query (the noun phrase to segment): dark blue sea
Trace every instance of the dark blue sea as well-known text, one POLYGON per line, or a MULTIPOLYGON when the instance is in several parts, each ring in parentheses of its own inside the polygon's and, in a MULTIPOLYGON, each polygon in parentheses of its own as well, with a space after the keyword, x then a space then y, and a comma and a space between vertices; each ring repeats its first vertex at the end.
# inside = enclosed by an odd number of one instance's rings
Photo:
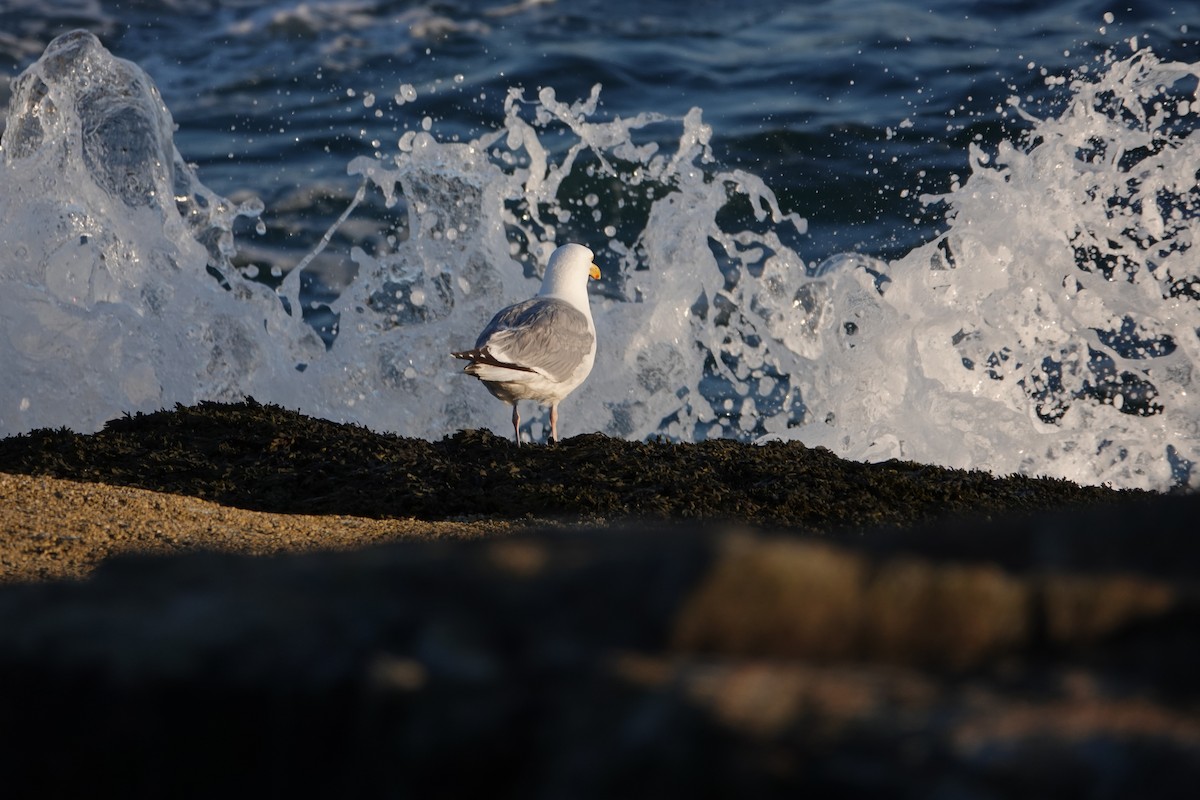
MULTIPOLYGON (((563 435, 594 431, 630 438, 796 438, 860 460, 895 458, 1163 489, 1200 482, 1200 264, 1192 247, 1199 233, 1200 7, 1190 3, 872 2, 394 2, 387 0, 168 0, 161 2, 0 2, 0 106, 8 110, 0 201, 1 368, 0 434, 48 426, 92 430, 124 412, 247 395, 401 434, 435 438, 469 426, 510 432, 507 408, 460 371, 447 352, 467 346, 495 308, 533 294, 548 251, 568 240, 590 246, 605 276, 591 294, 600 348, 592 377, 561 406, 563 435), (39 61, 54 38, 78 29, 95 35, 99 47, 39 61), (133 64, 153 86, 129 108, 117 105, 145 88, 109 60, 133 64)), ((545 412, 529 406, 529 439, 545 438, 545 412)))

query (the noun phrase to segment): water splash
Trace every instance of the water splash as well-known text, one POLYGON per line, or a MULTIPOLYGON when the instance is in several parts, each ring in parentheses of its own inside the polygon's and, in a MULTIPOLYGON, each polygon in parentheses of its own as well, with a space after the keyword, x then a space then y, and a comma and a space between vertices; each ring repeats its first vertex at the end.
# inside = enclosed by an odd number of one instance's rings
MULTIPOLYGON (((697 109, 679 122, 648 113, 625 120, 593 121, 599 90, 597 86, 587 99, 567 105, 545 88, 533 102, 514 89, 507 98, 504 128, 468 143, 440 143, 428 131, 404 136, 394 157, 356 160, 350 167, 380 188, 390 204, 405 199, 409 236, 390 253, 374 256, 355 250, 359 278, 334 306, 342 320, 331 354, 313 372, 362 415, 415 435, 435 436, 455 427, 489 424, 502 428, 505 411, 447 363, 447 349, 472 340, 496 307, 528 297, 537 287, 537 272, 557 242, 576 239, 593 247, 606 272, 607 295, 592 300, 601 347, 591 379, 564 410, 565 428, 577 419, 609 434, 639 438, 661 432, 684 439, 699 436, 719 418, 699 383, 714 352, 747 365, 767 347, 739 336, 719 309, 704 309, 705 297, 721 291, 727 279, 709 240, 732 252, 753 238, 755 248, 777 243, 776 233, 726 232, 715 221, 734 196, 743 200, 756 220, 803 230, 804 221, 782 213, 773 194, 752 174, 711 170, 710 133, 697 109), (681 129, 674 150, 664 151, 652 141, 637 143, 648 127, 669 122, 681 129), (553 155, 546 142, 563 136, 571 143, 553 155), (332 376, 354 376, 339 384, 332 376)), ((752 428, 761 423, 748 413, 742 417, 752 428)))
POLYGON ((547 88, 533 98, 511 90, 498 129, 468 142, 439 141, 431 124, 403 136, 389 156, 354 159, 348 170, 382 193, 401 230, 382 251, 352 250, 358 276, 332 305, 327 350, 300 320, 302 269, 292 270, 276 293, 243 276, 230 265, 232 221, 259 209, 235 206, 205 190, 174 151, 168 115, 145 73, 108 55, 93 37, 56 41, 18 83, 4 140, 4 178, 17 189, 0 198, 1 235, 11 257, 4 265, 3 347, 18 376, 0 389, 0 429, 7 433, 47 424, 89 429, 122 412, 247 393, 320 415, 435 439, 460 427, 507 428, 505 408, 457 370, 447 352, 470 342, 496 307, 531 295, 553 246, 569 239, 592 246, 607 278, 592 303, 600 344, 594 374, 561 409, 564 434, 593 429, 620 436, 798 438, 859 460, 888 457, 1155 488, 1194 482, 1200 411, 1192 397, 1200 324, 1200 280, 1190 250, 1196 230, 1196 66, 1162 63, 1145 50, 1074 77, 1067 111, 1043 120, 1022 109, 1033 130, 1023 142, 971 152, 972 174, 946 197, 948 233, 891 264, 855 254, 808 266, 795 249, 806 222, 784 210, 757 175, 715 165, 699 109, 678 120, 647 112, 628 119, 597 119, 598 87, 577 103, 562 102, 547 88), (104 100, 100 118, 85 97, 98 86, 132 104, 104 100))
POLYGON ((1098 70, 1078 72, 1069 84, 1071 101, 1063 113, 1044 119, 1020 110, 1033 127, 1021 144, 1002 143, 993 155, 972 147, 970 179, 943 199, 949 206, 948 233, 891 265, 861 263, 844 266, 877 273, 878 291, 865 290, 861 307, 835 300, 833 318, 857 326, 857 334, 826 342, 838 352, 824 361, 837 369, 805 388, 809 407, 837 418, 824 432, 815 423, 800 430, 800 437, 853 457, 896 456, 946 464, 1065 476, 1085 482, 1156 488, 1195 482, 1200 413, 1194 382, 1200 324, 1200 277, 1194 252, 1200 203, 1197 185, 1196 89, 1200 66, 1162 62, 1147 49, 1119 61, 1110 54, 1098 70), (874 320, 862 323, 863 307, 874 320))
POLYGON ((259 376, 255 385, 274 384, 271 397, 289 397, 295 365, 320 348, 316 336, 294 322, 268 288, 242 278, 231 266, 233 220, 261 212, 261 203, 233 204, 203 187, 175 150, 172 139, 174 124, 150 78, 137 65, 112 57, 91 33, 78 31, 54 39, 42 57, 15 81, 3 139, 0 247, 4 255, 0 271, 0 348, 6 380, 0 385, 0 431, 10 433, 42 426, 68 426, 88 431, 123 413, 206 398, 241 398, 245 376, 259 376))

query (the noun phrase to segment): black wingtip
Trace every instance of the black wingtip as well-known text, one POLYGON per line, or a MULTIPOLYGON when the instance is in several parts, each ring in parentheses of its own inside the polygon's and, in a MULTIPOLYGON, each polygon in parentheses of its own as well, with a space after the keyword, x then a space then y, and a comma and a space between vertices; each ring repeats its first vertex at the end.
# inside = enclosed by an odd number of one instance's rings
POLYGON ((450 353, 453 357, 469 360, 471 363, 465 369, 477 364, 499 367, 526 372, 535 372, 536 370, 526 366, 498 360, 486 346, 482 348, 450 353))

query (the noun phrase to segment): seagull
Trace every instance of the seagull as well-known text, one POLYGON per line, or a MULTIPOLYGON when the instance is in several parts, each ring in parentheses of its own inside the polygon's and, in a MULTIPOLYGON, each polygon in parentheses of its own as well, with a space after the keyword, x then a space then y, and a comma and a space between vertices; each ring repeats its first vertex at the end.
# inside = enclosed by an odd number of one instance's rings
POLYGON ((550 406, 551 438, 557 443, 558 403, 584 381, 592 369, 596 351, 596 333, 589 305, 587 286, 588 279, 599 279, 601 270, 593 263, 594 253, 582 244, 568 243, 557 248, 549 259, 541 289, 535 297, 500 310, 482 331, 472 349, 450 353, 453 357, 469 361, 463 371, 480 379, 491 394, 513 407, 512 419, 515 441, 520 444, 518 401, 525 398, 550 406))

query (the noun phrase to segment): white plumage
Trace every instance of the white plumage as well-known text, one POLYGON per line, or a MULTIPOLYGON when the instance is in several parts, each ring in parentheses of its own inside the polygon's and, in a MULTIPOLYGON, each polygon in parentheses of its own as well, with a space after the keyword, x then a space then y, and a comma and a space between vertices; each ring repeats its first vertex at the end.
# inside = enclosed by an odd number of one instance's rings
POLYGON ((592 368, 596 350, 595 329, 589 306, 587 282, 600 276, 592 251, 582 245, 570 243, 557 248, 550 257, 539 293, 533 298, 500 310, 482 331, 472 349, 451 353, 454 357, 470 361, 463 370, 480 379, 494 396, 513 406, 512 418, 516 442, 520 444, 518 402, 524 398, 550 405, 551 437, 557 442, 558 403, 585 380, 592 368))

